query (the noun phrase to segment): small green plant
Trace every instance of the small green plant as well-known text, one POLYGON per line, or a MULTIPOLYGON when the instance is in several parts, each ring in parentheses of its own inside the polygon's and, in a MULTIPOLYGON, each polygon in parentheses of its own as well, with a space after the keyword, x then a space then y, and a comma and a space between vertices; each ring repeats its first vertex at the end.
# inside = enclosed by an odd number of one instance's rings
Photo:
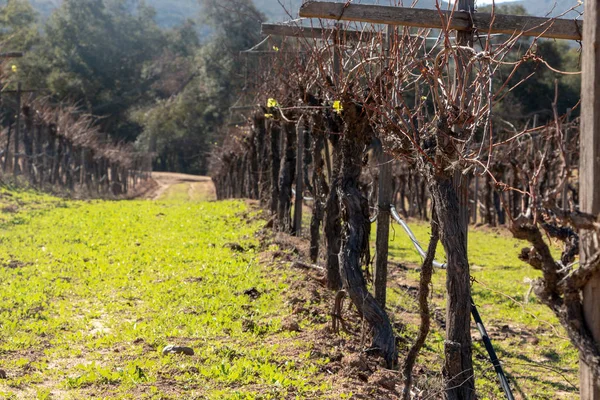
POLYGON ((46 389, 38 389, 36 392, 36 399, 39 400, 50 400, 52 397, 50 390, 46 389))
MULTIPOLYGON (((242 202, 189 202, 182 194, 165 201, 91 202, 66 201, 30 192, 16 192, 11 196, 1 197, 7 207, 14 205, 14 213, 0 214, 0 266, 0 280, 3 286, 0 311, 0 353, 7 356, 2 366, 12 372, 7 380, 0 382, 0 392, 15 387, 43 395, 54 390, 67 392, 59 398, 88 398, 95 393, 106 399, 131 399, 135 390, 145 392, 151 398, 169 398, 161 383, 170 382, 168 391, 179 390, 178 398, 194 398, 196 388, 202 387, 203 396, 222 399, 240 393, 241 398, 279 398, 287 392, 302 393, 318 397, 330 387, 316 372, 317 358, 295 363, 295 357, 278 354, 278 345, 265 346, 263 341, 286 341, 280 330, 282 316, 288 312, 283 294, 287 287, 283 280, 290 272, 275 270, 256 261, 258 242, 254 235, 264 223, 242 202), (181 344, 195 348, 196 356, 162 355, 161 350, 168 344, 181 344), (255 299, 243 293, 254 287, 261 295, 255 299), (238 243, 246 251, 236 252, 229 243, 238 243), (244 329, 244 320, 253 321, 252 329, 244 329), (255 389, 241 390, 241 386, 255 389)), ((184 192, 174 187, 174 194, 184 192)))

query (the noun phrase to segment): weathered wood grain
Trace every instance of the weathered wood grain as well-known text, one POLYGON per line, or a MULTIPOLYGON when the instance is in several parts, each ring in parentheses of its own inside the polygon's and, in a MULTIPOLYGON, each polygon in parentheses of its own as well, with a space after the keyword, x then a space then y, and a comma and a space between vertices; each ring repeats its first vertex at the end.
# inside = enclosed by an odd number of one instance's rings
POLYGON ((0 58, 20 58, 24 56, 24 53, 22 52, 3 52, 5 53, 0 53, 0 58))
MULTIPOLYGON (((580 210, 595 215, 600 214, 600 63, 600 51, 599 47, 600 35, 599 17, 600 13, 600 7, 597 1, 585 1, 586 24, 583 34, 582 81, 582 95, 580 153, 580 210)), ((595 274, 584 288, 583 307, 587 327, 590 331, 596 343, 600 343, 600 274, 595 274)), ((580 394, 582 400, 600 400, 600 389, 598 383, 598 378, 594 378, 592 371, 585 362, 580 361, 580 394)), ((581 248, 580 260, 582 264, 591 258, 599 249, 598 235, 592 231, 581 231, 581 248)))
POLYGON ((300 9, 300 16, 308 18, 319 18, 349 21, 427 28, 449 29, 462 31, 469 30, 472 25, 480 34, 487 33, 496 33, 513 35, 518 33, 524 36, 536 36, 561 39, 582 40, 583 22, 579 20, 556 19, 539 17, 481 13, 454 12, 450 11, 373 5, 351 4, 315 1, 306 3, 300 9))
MULTIPOLYGON (((392 164, 393 158, 384 151, 383 144, 380 145, 378 157, 379 170, 378 185, 378 213, 376 233, 376 254, 373 285, 375 298, 381 307, 385 309, 386 301, 388 266, 389 237, 390 217, 390 207, 393 201, 392 181, 393 177, 392 164)), ((395 35, 394 26, 388 25, 386 35, 387 38, 386 43, 385 54, 389 57, 392 50, 392 42, 395 35)))

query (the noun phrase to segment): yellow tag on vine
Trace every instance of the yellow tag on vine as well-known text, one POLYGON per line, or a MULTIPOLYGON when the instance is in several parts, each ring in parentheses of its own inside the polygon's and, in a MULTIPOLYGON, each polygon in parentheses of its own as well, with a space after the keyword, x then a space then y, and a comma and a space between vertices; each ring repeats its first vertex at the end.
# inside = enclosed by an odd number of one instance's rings
POLYGON ((273 114, 266 114, 264 115, 266 119, 272 119, 274 117, 273 114))
POLYGON ((278 50, 280 49, 276 46, 273 46, 273 50, 276 52, 280 51, 278 50))
POLYGON ((341 103, 341 101, 337 100, 336 99, 333 103, 333 108, 336 113, 341 114, 342 110, 343 112, 343 107, 341 103))
POLYGON ((277 107, 279 106, 278 102, 274 99, 273 98, 269 98, 267 102, 267 107, 271 108, 273 107, 277 107))
POLYGON ((425 101, 426 99, 427 101, 427 96, 421 96, 421 100, 425 101))
POLYGON ((16 65, 12 65, 12 71, 16 73, 18 71, 18 67, 16 65))

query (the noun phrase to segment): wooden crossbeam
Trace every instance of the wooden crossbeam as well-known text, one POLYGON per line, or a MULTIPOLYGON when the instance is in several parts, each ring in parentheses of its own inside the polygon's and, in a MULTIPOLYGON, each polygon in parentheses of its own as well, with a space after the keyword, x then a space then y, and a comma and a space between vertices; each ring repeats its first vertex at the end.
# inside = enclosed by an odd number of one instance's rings
MULTIPOLYGON (((335 38, 337 29, 327 28, 320 28, 304 27, 289 25, 272 24, 262 23, 262 33, 266 35, 295 37, 321 39, 328 38, 335 38)), ((368 33, 364 33, 354 30, 339 30, 340 34, 343 39, 350 41, 369 41, 372 39, 372 35, 368 33)))
POLYGON ((229 108, 229 110, 234 111, 242 111, 249 110, 258 109, 258 105, 256 103, 255 105, 239 106, 233 106, 229 108))
POLYGON ((468 31, 473 27, 481 33, 520 34, 527 36, 574 40, 582 40, 583 21, 578 20, 557 19, 538 17, 496 14, 480 13, 455 12, 401 7, 340 3, 315 1, 305 3, 300 9, 299 16, 309 18, 318 18, 361 22, 377 24, 398 25, 413 27, 442 29, 447 28, 451 30, 468 31))
POLYGON ((28 90, 6 90, 0 91, 0 94, 9 94, 26 93, 35 93, 40 91, 40 89, 30 89, 28 90))
POLYGON ((4 53, 0 53, 0 58, 18 58, 23 57, 24 53, 22 52, 6 52, 4 53))
MULTIPOLYGON (((580 190, 579 194, 580 210, 595 215, 600 215, 600 68, 600 49, 597 44, 600 39, 600 4, 596 1, 586 0, 584 10, 587 22, 585 26, 582 56, 581 125, 580 140, 580 161, 579 180, 580 190)), ((597 347, 600 342, 600 275, 597 271, 587 283, 583 291, 583 311, 587 328, 591 334, 597 347)), ((580 356, 580 399, 585 400, 600 400, 600 386, 592 368, 580 356)), ((580 265, 585 265, 600 249, 598 245, 598 235, 588 231, 580 231, 580 265)))

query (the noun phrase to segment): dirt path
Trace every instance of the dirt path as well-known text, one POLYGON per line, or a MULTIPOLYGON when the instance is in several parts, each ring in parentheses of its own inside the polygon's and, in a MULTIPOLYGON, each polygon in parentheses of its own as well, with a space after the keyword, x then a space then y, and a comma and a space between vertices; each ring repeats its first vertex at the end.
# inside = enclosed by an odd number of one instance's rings
POLYGON ((211 177, 175 173, 159 172, 152 172, 152 178, 157 182, 157 188, 146 196, 145 198, 153 200, 171 200, 204 201, 216 199, 215 189, 211 177))

